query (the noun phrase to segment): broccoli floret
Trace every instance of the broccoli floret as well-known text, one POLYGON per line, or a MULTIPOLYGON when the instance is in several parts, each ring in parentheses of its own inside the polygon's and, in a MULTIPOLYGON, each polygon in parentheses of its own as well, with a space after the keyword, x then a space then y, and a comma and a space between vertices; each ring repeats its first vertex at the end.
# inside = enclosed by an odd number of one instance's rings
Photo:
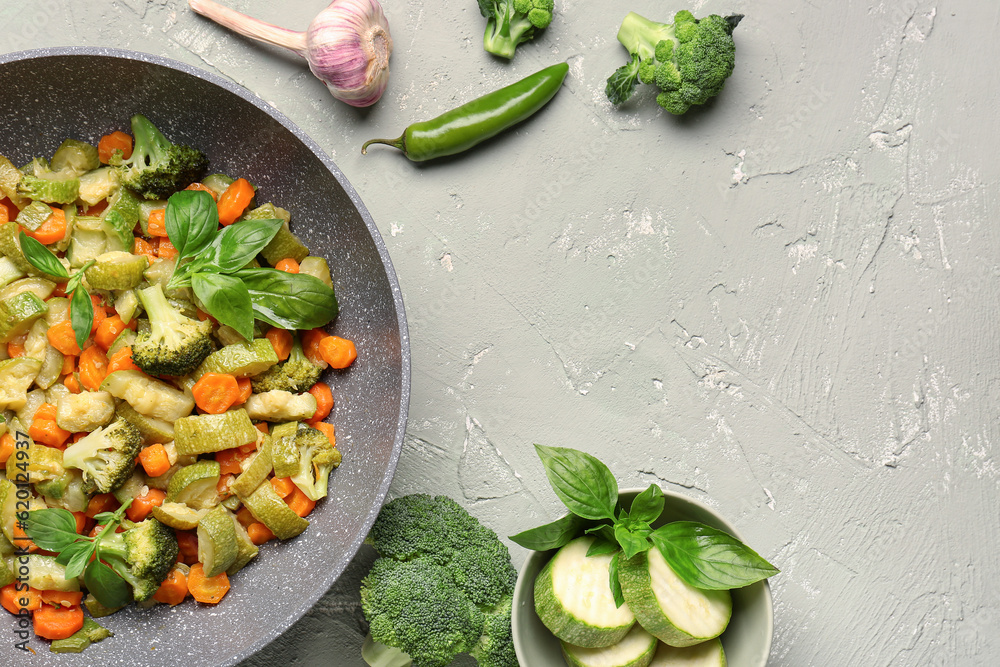
POLYGON ((553 0, 478 0, 481 14, 488 19, 487 26, 484 36, 484 49, 489 52, 509 59, 513 58, 517 45, 533 39, 538 31, 548 26, 552 22, 554 5, 553 0))
POLYGON ((152 375, 181 376, 193 371, 215 349, 211 337, 212 325, 210 321, 198 321, 185 316, 168 302, 160 286, 157 284, 139 291, 138 295, 150 321, 150 331, 139 333, 133 346, 133 361, 143 371, 152 375))
POLYGON ((153 518, 148 518, 128 528, 124 533, 110 533, 102 539, 99 546, 100 558, 109 565, 130 584, 133 590, 133 596, 136 601, 149 600, 165 579, 175 563, 179 548, 175 531, 153 518))
POLYGON ((123 484, 130 477, 135 466, 135 459, 142 448, 142 436, 138 429, 128 421, 118 418, 108 426, 99 428, 68 447, 63 453, 63 465, 81 470, 84 478, 84 490, 87 494, 112 492, 123 484))
POLYGON ((252 378, 252 388, 255 393, 261 393, 274 390, 288 391, 294 393, 302 393, 308 391, 320 378, 323 369, 313 363, 305 356, 300 340, 296 337, 288 357, 285 361, 274 365, 264 372, 252 378))
POLYGON ((362 583, 362 605, 374 643, 363 657, 371 665, 395 650, 408 654, 415 667, 435 667, 449 664, 459 653, 469 653, 484 667, 517 667, 510 630, 511 602, 516 575, 507 548, 492 531, 482 525, 453 500, 444 496, 414 494, 393 500, 382 509, 367 539, 380 555, 369 575, 362 583))
POLYGON ((633 12, 625 17, 618 33, 618 39, 631 55, 631 61, 617 70, 607 81, 606 94, 612 103, 621 104, 631 97, 639 82, 657 85, 661 91, 657 97, 658 104, 670 113, 677 115, 685 113, 692 105, 703 104, 722 91, 725 80, 732 74, 735 62, 735 45, 731 34, 744 16, 738 14, 724 18, 714 14, 698 20, 687 10, 682 10, 675 15, 673 24, 657 23, 644 18, 633 12))
POLYGON ((111 157, 111 165, 117 169, 122 183, 147 199, 166 199, 172 194, 183 189, 200 178, 207 168, 209 159, 199 150, 188 146, 172 144, 145 116, 138 114, 131 118, 131 125, 134 137, 134 148, 131 157, 124 160, 118 151, 111 157))
POLYGON ((305 424, 299 424, 295 437, 295 445, 297 450, 299 472, 290 478, 305 495, 314 501, 326 496, 328 491, 328 478, 333 469, 340 465, 342 457, 340 451, 336 449, 324 433, 305 424))

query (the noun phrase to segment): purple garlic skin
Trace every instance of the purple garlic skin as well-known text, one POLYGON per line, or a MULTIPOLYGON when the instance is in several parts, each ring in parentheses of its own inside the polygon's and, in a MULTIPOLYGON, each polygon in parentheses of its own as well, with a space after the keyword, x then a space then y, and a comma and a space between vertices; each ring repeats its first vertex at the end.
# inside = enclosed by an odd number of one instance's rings
POLYGON ((313 20, 306 33, 307 57, 311 71, 324 82, 334 97, 352 106, 363 107, 369 106, 379 99, 387 87, 389 76, 389 58, 393 47, 386 18, 377 0, 335 0, 313 20))

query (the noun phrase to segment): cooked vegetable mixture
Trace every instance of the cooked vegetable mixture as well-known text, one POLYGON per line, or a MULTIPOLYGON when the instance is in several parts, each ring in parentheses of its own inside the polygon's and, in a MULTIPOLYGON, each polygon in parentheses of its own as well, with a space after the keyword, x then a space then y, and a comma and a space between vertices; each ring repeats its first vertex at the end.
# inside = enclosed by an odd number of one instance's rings
POLYGON ((20 169, 0 155, 0 412, 0 605, 23 620, 30 616, 36 636, 50 639, 52 652, 78 652, 112 634, 94 621, 132 603, 177 605, 190 596, 202 603, 217 604, 229 589, 229 578, 255 558, 262 543, 293 538, 309 526, 307 516, 327 493, 329 475, 342 462, 332 425, 324 421, 334 405, 330 386, 319 379, 324 368, 347 369, 358 355, 352 342, 323 331, 338 313, 330 271, 289 229, 289 212, 270 203, 258 204, 256 188, 245 179, 206 173, 209 161, 199 149, 172 143, 143 115, 132 117, 132 135, 117 130, 101 138, 97 146, 67 138, 49 159, 36 158, 20 169))

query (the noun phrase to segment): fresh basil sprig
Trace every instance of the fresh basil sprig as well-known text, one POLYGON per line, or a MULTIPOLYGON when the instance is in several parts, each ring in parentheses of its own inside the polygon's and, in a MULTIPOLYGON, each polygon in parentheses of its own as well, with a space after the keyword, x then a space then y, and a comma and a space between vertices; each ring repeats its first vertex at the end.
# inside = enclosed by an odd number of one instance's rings
POLYGON ((20 247, 27 261, 41 272, 67 281, 65 292, 71 295, 71 323, 77 345, 82 349, 92 330, 94 311, 89 292, 83 287, 82 282, 86 270, 95 264, 94 260, 90 260, 71 276, 69 272, 54 253, 36 239, 28 235, 22 230, 19 235, 20 247))
POLYGON ((176 268, 167 285, 169 289, 191 286, 207 312, 219 321, 232 327, 247 339, 252 338, 253 320, 258 319, 274 326, 289 329, 310 329, 325 326, 338 314, 338 305, 333 289, 317 278, 304 274, 293 274, 269 268, 246 268, 249 263, 267 246, 284 224, 280 219, 245 220, 219 230, 217 207, 209 194, 202 191, 181 191, 169 197, 165 213, 165 226, 170 240, 178 252, 176 268))
POLYGON ((780 572, 754 551, 729 534, 698 522, 680 521, 668 523, 654 530, 652 526, 663 512, 665 502, 661 488, 654 484, 636 496, 628 509, 618 506, 618 484, 607 466, 591 455, 571 448, 547 447, 535 444, 536 449, 553 489, 571 513, 554 522, 511 536, 511 540, 525 548, 543 550, 560 548, 583 532, 594 535, 595 539, 586 556, 613 554, 609 582, 617 607, 624 603, 617 575, 620 561, 655 547, 680 578, 692 587, 708 590, 725 590, 746 586, 780 572))
POLYGON ((131 498, 114 512, 99 513, 93 518, 104 528, 94 537, 81 535, 76 532, 76 521, 71 512, 61 508, 52 508, 30 511, 24 526, 25 533, 39 548, 57 553, 56 562, 64 566, 66 580, 78 577, 82 574, 88 589, 102 605, 113 608, 123 606, 131 600, 129 587, 125 580, 109 566, 100 560, 100 544, 105 536, 115 531, 122 521, 126 510, 131 503, 131 498))

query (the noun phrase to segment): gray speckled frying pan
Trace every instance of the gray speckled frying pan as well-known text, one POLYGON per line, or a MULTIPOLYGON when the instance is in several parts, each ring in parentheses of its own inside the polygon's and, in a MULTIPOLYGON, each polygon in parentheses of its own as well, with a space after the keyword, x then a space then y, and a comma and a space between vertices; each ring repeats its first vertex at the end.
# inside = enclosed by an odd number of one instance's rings
POLYGON ((406 323, 400 290, 383 241, 362 201, 333 162, 285 116, 242 87, 177 61, 126 50, 97 48, 51 48, 0 55, 0 152, 19 165, 34 156, 50 156, 64 137, 95 142, 114 128, 128 131, 130 115, 144 113, 172 140, 205 150, 214 171, 244 176, 258 187, 258 202, 273 201, 291 212, 293 229, 315 253, 328 258, 341 309, 332 331, 356 341, 360 358, 347 372, 328 373, 336 404, 332 418, 344 462, 331 476, 328 496, 309 517, 312 523, 302 535, 285 543, 271 542, 263 546, 257 559, 233 578, 230 593, 216 607, 188 601, 174 608, 127 609, 103 620, 116 635, 78 654, 51 654, 46 640, 31 638, 34 656, 15 649, 14 617, 3 614, 0 637, 0 664, 169 666, 232 665, 266 645, 302 616, 340 575, 359 548, 384 500, 400 453, 409 399, 410 363, 406 323))

